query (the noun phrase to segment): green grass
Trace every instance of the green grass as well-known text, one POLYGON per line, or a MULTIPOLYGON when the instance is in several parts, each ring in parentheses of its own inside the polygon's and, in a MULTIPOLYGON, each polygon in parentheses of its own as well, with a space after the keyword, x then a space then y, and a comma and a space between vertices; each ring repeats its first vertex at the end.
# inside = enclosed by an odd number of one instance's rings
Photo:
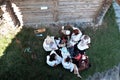
MULTIPOLYGON (((46 57, 47 53, 44 50, 42 46, 43 41, 47 34, 54 35, 56 36, 58 34, 56 34, 48 28, 47 29, 47 30, 44 34, 43 32, 43 37, 36 37, 34 33, 34 29, 30 28, 24 28, 14 37, 16 38, 10 38, 6 39, 6 37, 0 37, 0 44, 2 48, 0 48, 0 53, 3 54, 0 58, 0 80, 80 80, 72 73, 71 73, 67 70, 63 69, 61 65, 54 68, 49 67, 46 63, 46 57), (37 57, 36 59, 32 59, 31 56, 33 54, 29 53, 24 53, 24 49, 28 47, 30 47, 32 52, 36 53, 37 57), (20 42, 21 43, 17 43, 16 40, 17 38, 20 42), (63 77, 61 78, 60 79, 60 75, 61 73, 63 77), (10 43, 9 45, 8 47, 8 43, 10 43)), ((119 59, 120 53, 120 49, 119 51, 120 44, 119 42, 120 38, 119 36, 120 34, 114 18, 114 12, 112 7, 111 7, 105 17, 103 25, 97 28, 99 29, 95 30, 94 30, 90 28, 86 28, 84 31, 86 35, 87 34, 91 37, 92 41, 90 49, 87 51, 87 55, 89 56, 92 66, 90 69, 80 72, 83 78, 82 80, 85 80, 88 76, 92 75, 96 72, 101 72, 109 69, 116 65, 120 62, 120 57, 119 59)))

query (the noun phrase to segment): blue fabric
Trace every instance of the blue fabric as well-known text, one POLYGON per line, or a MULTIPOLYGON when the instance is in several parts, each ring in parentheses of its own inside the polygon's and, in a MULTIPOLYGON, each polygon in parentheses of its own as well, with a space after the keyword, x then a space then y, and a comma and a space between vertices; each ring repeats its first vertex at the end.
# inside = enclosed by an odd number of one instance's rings
POLYGON ((74 58, 74 47, 69 47, 68 50, 72 58, 73 56, 74 58))

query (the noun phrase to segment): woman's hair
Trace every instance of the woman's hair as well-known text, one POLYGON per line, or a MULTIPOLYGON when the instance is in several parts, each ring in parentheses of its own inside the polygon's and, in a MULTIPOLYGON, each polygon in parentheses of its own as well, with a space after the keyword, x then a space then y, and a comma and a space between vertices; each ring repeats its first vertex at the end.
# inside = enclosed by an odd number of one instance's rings
POLYGON ((74 29, 76 30, 73 30, 73 32, 75 35, 79 34, 79 30, 78 29, 74 29))
POLYGON ((50 55, 50 59, 48 60, 52 61, 57 60, 55 58, 56 54, 54 53, 50 55))
POLYGON ((88 34, 87 36, 86 34, 84 37, 85 40, 89 38, 88 34))
POLYGON ((68 57, 64 60, 67 62, 71 62, 69 61, 71 60, 69 56, 66 56, 68 57))
POLYGON ((52 38, 49 36, 47 36, 46 39, 46 43, 49 44, 53 42, 52 38))

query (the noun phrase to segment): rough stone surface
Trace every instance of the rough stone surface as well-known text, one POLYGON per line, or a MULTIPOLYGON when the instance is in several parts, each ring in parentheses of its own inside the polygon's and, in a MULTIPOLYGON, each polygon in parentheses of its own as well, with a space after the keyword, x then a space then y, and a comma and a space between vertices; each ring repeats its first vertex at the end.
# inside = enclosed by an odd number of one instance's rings
POLYGON ((88 79, 85 80, 120 80, 120 63, 118 66, 114 66, 113 68, 101 73, 99 72, 95 73, 93 76, 89 76, 88 79))
POLYGON ((118 4, 114 1, 113 2, 113 7, 115 11, 116 22, 118 23, 119 30, 120 32, 120 5, 118 4))

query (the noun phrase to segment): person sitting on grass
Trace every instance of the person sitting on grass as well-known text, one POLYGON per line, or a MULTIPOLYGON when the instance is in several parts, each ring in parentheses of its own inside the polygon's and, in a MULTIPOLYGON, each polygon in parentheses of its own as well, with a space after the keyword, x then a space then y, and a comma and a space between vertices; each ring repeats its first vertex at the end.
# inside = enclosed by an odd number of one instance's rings
POLYGON ((81 71, 87 69, 91 67, 91 64, 90 64, 88 56, 85 54, 79 54, 72 58, 73 62, 73 63, 77 65, 79 71, 81 71))
POLYGON ((61 38, 55 37, 55 41, 59 49, 66 46, 67 42, 67 38, 63 37, 61 38))
POLYGON ((62 29, 59 30, 59 33, 61 37, 67 38, 68 41, 72 33, 73 29, 71 25, 67 24, 66 26, 62 26, 62 29))
POLYGON ((62 57, 65 58, 68 56, 70 56, 70 54, 67 48, 65 47, 63 47, 60 49, 62 57))
POLYGON ((73 27, 73 32, 71 36, 70 41, 69 41, 67 46, 68 50, 70 53, 71 57, 74 57, 75 56, 74 47, 78 42, 80 39, 82 35, 82 32, 77 28, 73 27))
POLYGON ((80 40, 80 42, 79 42, 74 46, 74 50, 75 54, 79 53, 84 54, 86 49, 88 49, 90 45, 91 41, 90 37, 87 35, 83 35, 80 40))
POLYGON ((79 28, 73 27, 73 30, 69 43, 70 46, 74 46, 80 39, 82 35, 82 33, 79 28))
POLYGON ((58 48, 56 42, 55 44, 54 36, 47 36, 44 41, 43 43, 43 47, 45 51, 50 51, 59 49, 58 48))
POLYGON ((54 50, 52 51, 51 52, 48 56, 47 54, 47 58, 46 62, 49 66, 54 67, 61 63, 62 62, 62 58, 63 57, 59 56, 54 50))
POLYGON ((79 73, 79 72, 77 67, 74 63, 73 64, 71 59, 70 56, 65 57, 67 58, 63 58, 62 63, 63 67, 66 69, 70 70, 70 72, 73 72, 74 70, 74 74, 77 74, 77 78, 78 77, 82 78, 79 73))

